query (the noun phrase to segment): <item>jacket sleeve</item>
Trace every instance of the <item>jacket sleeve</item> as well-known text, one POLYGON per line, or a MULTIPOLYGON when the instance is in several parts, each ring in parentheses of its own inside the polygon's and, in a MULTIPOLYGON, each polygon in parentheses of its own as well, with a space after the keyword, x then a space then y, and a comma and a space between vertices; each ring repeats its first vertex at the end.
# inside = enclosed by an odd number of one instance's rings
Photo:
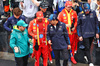
POLYGON ((91 2, 90 5, 91 10, 95 10, 97 8, 97 4, 95 2, 91 2))
POLYGON ((15 2, 15 0, 11 0, 11 2, 10 3, 12 8, 14 8, 15 2))
POLYGON ((25 22, 26 23, 25 15, 24 17, 22 14, 23 19, 25 22))
POLYGON ((28 31, 29 35, 33 37, 34 37, 33 30, 33 22, 32 20, 29 24, 28 31))
POLYGON ((57 17, 59 21, 63 22, 62 19, 62 13, 61 11, 58 15, 58 17, 57 17))
POLYGON ((56 10, 57 1, 58 0, 53 0, 54 7, 56 10))
POLYGON ((82 36, 82 30, 81 26, 82 22, 81 24, 81 19, 78 13, 78 20, 77 29, 77 33, 79 37, 82 36))
POLYGON ((8 20, 4 23, 4 27, 7 31, 11 31, 13 29, 9 28, 10 23, 10 19, 8 17, 8 20))
POLYGON ((28 30, 26 28, 25 30, 27 34, 27 39, 28 43, 30 38, 28 36, 28 30))
POLYGON ((47 31, 47 41, 51 40, 50 37, 50 30, 48 29, 50 29, 48 24, 47 31))
POLYGON ((15 34, 13 33, 11 33, 10 42, 10 46, 13 50, 16 45, 16 41, 15 34))
POLYGON ((68 34, 65 23, 64 26, 64 36, 66 41, 69 46, 70 44, 70 42, 68 34))
POLYGON ((22 10, 26 8, 26 3, 24 1, 23 6, 22 8, 21 4, 19 4, 19 8, 22 10))
POLYGON ((95 17, 96 25, 96 34, 99 34, 99 23, 96 15, 96 11, 95 13, 95 17))

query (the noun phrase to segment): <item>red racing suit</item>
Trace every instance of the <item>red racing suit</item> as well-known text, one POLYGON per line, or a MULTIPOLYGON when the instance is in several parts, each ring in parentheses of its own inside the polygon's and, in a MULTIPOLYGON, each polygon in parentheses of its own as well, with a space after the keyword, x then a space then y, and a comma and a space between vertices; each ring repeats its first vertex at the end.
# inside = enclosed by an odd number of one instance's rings
POLYGON ((74 55, 74 51, 76 50, 77 52, 77 46, 78 40, 77 31, 77 27, 76 29, 77 25, 77 14, 72 8, 69 13, 66 9, 64 9, 59 13, 58 18, 58 20, 65 23, 66 24, 72 25, 72 22, 74 25, 75 29, 74 31, 71 31, 71 28, 66 27, 69 35, 71 47, 73 55, 74 55), (73 22, 74 20, 75 21, 74 24, 73 22))
POLYGON ((34 54, 35 56, 35 60, 36 58, 35 65, 35 66, 39 66, 39 59, 41 55, 42 52, 43 60, 43 66, 47 66, 48 56, 48 47, 46 39, 46 35, 48 22, 46 18, 43 18, 41 22, 38 21, 37 18, 33 20, 32 20, 29 25, 28 30, 29 36, 30 34, 33 38, 33 49, 34 51, 32 52, 36 54, 34 54), (35 41, 34 37, 36 34, 37 36, 37 40, 39 48, 36 52, 34 45, 35 46, 36 39, 35 41))

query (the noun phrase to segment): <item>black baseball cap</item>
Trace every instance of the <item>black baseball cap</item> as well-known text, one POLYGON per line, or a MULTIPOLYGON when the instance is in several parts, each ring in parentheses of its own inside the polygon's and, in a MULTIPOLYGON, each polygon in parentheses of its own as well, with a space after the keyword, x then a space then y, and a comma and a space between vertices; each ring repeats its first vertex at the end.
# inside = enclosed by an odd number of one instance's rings
POLYGON ((41 2, 40 5, 40 7, 44 9, 47 8, 48 8, 49 3, 46 1, 45 2, 41 2))

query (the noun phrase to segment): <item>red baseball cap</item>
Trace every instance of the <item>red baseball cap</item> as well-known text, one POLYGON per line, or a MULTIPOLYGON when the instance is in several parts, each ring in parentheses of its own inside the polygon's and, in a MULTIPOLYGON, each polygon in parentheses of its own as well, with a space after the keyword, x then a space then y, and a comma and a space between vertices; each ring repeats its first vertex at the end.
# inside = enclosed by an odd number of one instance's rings
POLYGON ((70 1, 66 1, 65 5, 66 6, 64 7, 69 6, 67 7, 72 6, 72 2, 70 1))
POLYGON ((43 17, 43 12, 42 11, 38 11, 36 14, 36 17, 39 18, 43 18, 44 16, 43 17))

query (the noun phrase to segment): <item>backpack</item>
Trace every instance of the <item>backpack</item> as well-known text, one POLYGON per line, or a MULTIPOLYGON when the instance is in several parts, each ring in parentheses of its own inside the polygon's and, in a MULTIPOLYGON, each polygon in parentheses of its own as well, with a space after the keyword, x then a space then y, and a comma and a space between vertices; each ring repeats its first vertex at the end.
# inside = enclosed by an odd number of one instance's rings
POLYGON ((74 55, 75 60, 79 63, 87 63, 86 59, 83 57, 85 56, 84 49, 82 46, 82 43, 84 42, 79 42, 78 45, 77 53, 74 55), (80 49, 80 47, 81 47, 81 48, 80 49))

